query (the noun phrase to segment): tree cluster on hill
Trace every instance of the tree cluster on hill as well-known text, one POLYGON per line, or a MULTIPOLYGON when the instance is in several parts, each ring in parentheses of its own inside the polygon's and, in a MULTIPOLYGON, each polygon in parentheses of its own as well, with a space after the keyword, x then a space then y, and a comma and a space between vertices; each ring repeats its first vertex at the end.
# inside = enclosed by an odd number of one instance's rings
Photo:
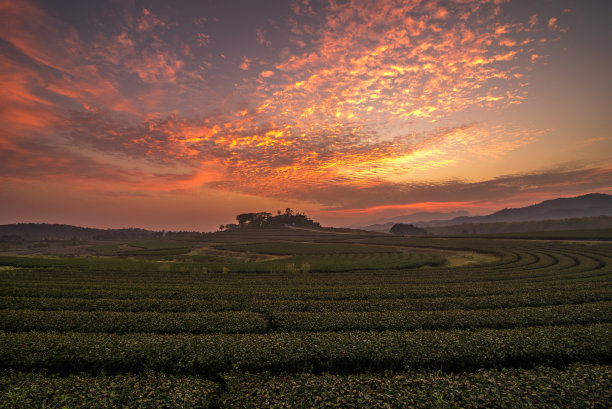
POLYGON ((412 236, 421 235, 427 235, 427 230, 417 227, 412 224, 408 224, 398 223, 393 226, 390 230, 391 233, 398 235, 408 235, 412 236))
POLYGON ((319 223, 312 220, 302 213, 296 213, 288 207, 283 214, 279 209, 276 215, 267 212, 245 213, 236 215, 237 224, 220 225, 220 230, 232 230, 246 228, 281 227, 282 226, 315 227, 321 227, 319 223))

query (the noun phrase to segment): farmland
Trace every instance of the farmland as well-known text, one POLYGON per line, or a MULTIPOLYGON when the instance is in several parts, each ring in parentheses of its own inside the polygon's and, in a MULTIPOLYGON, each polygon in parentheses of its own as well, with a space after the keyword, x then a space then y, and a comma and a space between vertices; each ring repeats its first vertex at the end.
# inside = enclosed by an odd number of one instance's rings
POLYGON ((527 237, 449 238, 406 238, 368 232, 286 229, 279 228, 207 234, 180 234, 157 238, 84 243, 13 247, 0 258, 0 407, 274 407, 609 407, 612 391, 612 246, 605 234, 573 233, 572 240, 531 240, 527 237))

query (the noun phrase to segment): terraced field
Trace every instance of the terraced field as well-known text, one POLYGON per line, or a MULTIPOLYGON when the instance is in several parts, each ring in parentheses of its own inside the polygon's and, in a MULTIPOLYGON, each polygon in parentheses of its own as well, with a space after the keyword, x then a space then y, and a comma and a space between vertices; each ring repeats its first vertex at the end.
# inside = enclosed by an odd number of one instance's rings
POLYGON ((362 233, 339 234, 281 230, 275 231, 221 234, 159 243, 118 243, 95 247, 104 258, 56 258, 0 256, 0 407, 257 407, 261 408, 306 407, 609 407, 612 396, 612 242, 531 241, 518 239, 413 239, 362 233), (464 254, 472 262, 450 263, 449 258, 464 254))

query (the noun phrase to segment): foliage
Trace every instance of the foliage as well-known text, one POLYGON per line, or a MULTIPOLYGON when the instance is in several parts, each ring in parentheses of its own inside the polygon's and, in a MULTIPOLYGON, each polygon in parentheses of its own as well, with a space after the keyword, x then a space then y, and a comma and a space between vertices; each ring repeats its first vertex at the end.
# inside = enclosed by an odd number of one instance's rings
POLYGON ((220 249, 239 252, 248 252, 278 255, 307 255, 340 254, 359 254, 382 253, 395 253, 399 251, 394 248, 386 246, 377 246, 358 244, 334 243, 311 243, 289 242, 261 242, 259 243, 244 243, 217 245, 213 247, 220 249))
POLYGON ((181 333, 201 334, 206 333, 261 333, 266 331, 267 322, 265 318, 259 314, 245 311, 161 313, 157 312, 123 312, 101 311, 86 312, 78 311, 47 311, 25 310, 0 310, 0 330, 22 332, 34 330, 68 332, 66 331, 86 332, 133 333, 144 332, 168 334, 181 333))
POLYGON ((57 408, 167 408, 171 407, 228 408, 346 407, 365 408, 393 407, 404 408, 459 407, 490 408, 576 407, 605 408, 612 397, 612 367, 605 365, 574 364, 565 368, 537 367, 530 369, 481 369, 472 373, 448 373, 437 370, 413 370, 397 372, 340 375, 325 373, 318 375, 309 373, 272 375, 223 373, 223 382, 215 382, 188 375, 171 375, 155 372, 138 374, 100 375, 75 374, 65 377, 43 372, 28 373, 8 371, 0 372, 0 408, 25 408, 34 407, 57 408))
POLYGON ((582 324, 612 322, 612 302, 601 302, 592 304, 546 307, 527 307, 507 309, 432 311, 391 311, 369 312, 277 312, 271 314, 274 327, 279 330, 292 331, 337 331, 366 330, 375 331, 392 330, 439 329, 502 328, 543 325, 582 324))
POLYGON ((318 228, 321 227, 319 223, 312 220, 302 213, 294 213, 292 209, 287 208, 283 214, 279 209, 276 216, 272 216, 272 214, 267 212, 247 213, 237 215, 236 219, 239 224, 235 225, 230 224, 225 226, 220 226, 231 230, 239 228, 258 228, 282 226, 314 227, 318 228))
POLYGON ((0 407, 382 407, 605 407, 609 403, 612 323, 612 243, 529 241, 517 239, 470 239, 408 238, 378 234, 269 227, 222 232, 209 235, 177 234, 166 237, 108 243, 98 250, 105 257, 0 257, 0 399, 0 407), (491 254, 487 262, 452 267, 447 261, 458 255, 491 254))
POLYGON ((427 230, 417 227, 412 224, 397 223, 390 228, 390 233, 398 235, 405 235, 414 236, 423 235, 427 235, 427 230))
POLYGON ((217 383, 190 376, 180 376, 161 373, 123 374, 113 376, 99 375, 94 377, 84 374, 73 374, 67 377, 63 377, 43 372, 23 373, 4 370, 0 374, 0 408, 14 409, 38 407, 51 408, 90 408, 94 409, 111 408, 161 408, 190 407, 207 408, 215 400, 219 387, 217 383))
POLYGON ((222 395, 220 407, 260 408, 264 405, 268 408, 338 408, 379 408, 383 407, 404 408, 452 408, 459 407, 482 408, 606 408, 612 398, 612 367, 605 365, 592 365, 576 364, 565 368, 537 367, 533 369, 481 369, 472 373, 447 373, 437 370, 379 374, 354 374, 346 376, 325 373, 320 375, 306 374, 272 376, 268 375, 246 375, 231 383, 226 394, 222 395))
POLYGON ((559 326, 504 329, 490 329, 438 331, 418 330, 414 331, 290 333, 188 335, 77 333, 31 332, 14 333, 0 332, 0 367, 19 371, 46 370, 61 373, 87 372, 96 374, 102 371, 111 374, 151 370, 172 373, 195 374, 214 380, 218 373, 235 370, 254 373, 268 371, 278 373, 282 372, 325 371, 339 373, 376 372, 409 368, 435 368, 450 371, 472 371, 483 368, 521 367, 530 368, 538 365, 561 366, 579 362, 586 363, 612 364, 612 349, 608 343, 612 330, 612 324, 593 324, 582 326, 559 326))

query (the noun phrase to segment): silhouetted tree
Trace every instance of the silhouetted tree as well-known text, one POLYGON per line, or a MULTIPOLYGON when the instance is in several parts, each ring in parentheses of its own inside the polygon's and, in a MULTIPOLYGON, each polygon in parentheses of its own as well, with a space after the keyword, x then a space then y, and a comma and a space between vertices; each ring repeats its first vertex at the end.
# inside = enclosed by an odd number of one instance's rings
POLYGON ((246 213, 244 214, 239 214, 235 217, 237 221, 240 226, 248 225, 253 219, 255 214, 253 213, 246 213))
POLYGON ((419 235, 427 235, 427 230, 417 227, 412 224, 408 224, 398 223, 393 226, 390 230, 391 233, 399 235, 408 235, 412 236, 419 235))
MULTIPOLYGON (((268 212, 246 213, 240 214, 235 217, 238 223, 237 227, 243 228, 246 227, 259 227, 287 225, 302 226, 309 226, 320 227, 320 224, 310 219, 303 213, 296 213, 288 207, 283 214, 279 209, 276 216, 273 216, 268 212)), ((231 225, 226 225, 224 230, 229 230, 231 225)))

